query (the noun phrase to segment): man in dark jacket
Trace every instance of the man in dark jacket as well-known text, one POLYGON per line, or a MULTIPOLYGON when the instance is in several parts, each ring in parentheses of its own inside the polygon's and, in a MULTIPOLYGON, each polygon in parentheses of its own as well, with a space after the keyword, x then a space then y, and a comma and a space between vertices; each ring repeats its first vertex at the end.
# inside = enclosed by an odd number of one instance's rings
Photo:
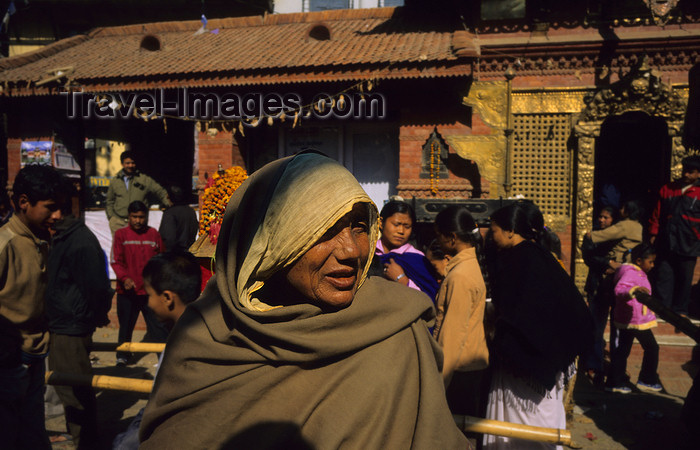
POLYGON ((169 195, 173 205, 164 212, 160 223, 159 232, 162 238, 166 251, 188 251, 191 245, 195 242, 197 234, 199 228, 199 224, 196 213, 188 204, 186 196, 182 189, 177 186, 171 186, 169 190, 169 195))
MULTIPOLYGON (((111 305, 112 292, 107 275, 106 257, 96 237, 79 218, 69 215, 57 224, 53 245, 48 261, 48 285, 46 297, 46 311, 49 322, 50 338, 49 366, 52 371, 92 375, 89 355, 92 344, 92 335, 96 328, 109 324, 107 314, 111 305)), ((96 398, 93 389, 88 386, 55 386, 56 391, 64 406, 67 426, 77 448, 97 448, 96 398)))
POLYGON ((687 316, 693 275, 697 257, 700 256, 700 155, 686 157, 682 161, 682 178, 663 186, 659 193, 659 200, 650 220, 649 235, 657 250, 654 293, 664 304, 679 314, 687 316))

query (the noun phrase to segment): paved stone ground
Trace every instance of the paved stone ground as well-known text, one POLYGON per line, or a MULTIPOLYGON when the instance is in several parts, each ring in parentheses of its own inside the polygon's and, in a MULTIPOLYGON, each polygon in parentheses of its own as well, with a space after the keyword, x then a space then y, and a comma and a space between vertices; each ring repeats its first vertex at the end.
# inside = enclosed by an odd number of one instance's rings
MULTIPOLYGON (((690 349, 663 347, 659 371, 662 382, 666 389, 666 393, 650 394, 637 392, 627 395, 611 394, 595 387, 583 376, 577 377, 574 397, 576 408, 569 425, 575 444, 584 449, 698 449, 700 445, 688 441, 688 437, 679 419, 680 411, 685 397, 692 383, 692 378, 699 369, 698 364, 689 362, 690 349)), ((110 449, 112 441, 116 435, 127 427, 131 420, 146 403, 148 395, 113 391, 97 391, 98 419, 101 435, 101 448, 110 449)), ((153 377, 157 358, 155 354, 145 354, 133 365, 125 367, 115 367, 115 353, 97 352, 99 360, 94 367, 95 374, 135 377, 148 379, 153 377)), ((50 435, 55 436, 67 433, 63 416, 47 419, 47 428, 50 435)), ((641 350, 635 347, 628 362, 628 370, 634 382, 641 366, 641 350)), ((98 329, 94 336, 96 342, 117 342, 117 330, 113 328, 98 329)), ((53 449, 75 449, 71 441, 53 443, 53 449)), ((134 334, 134 341, 139 341, 145 332, 137 330, 134 334)))
MULTIPOLYGON (((116 435, 126 429, 134 416, 146 405, 148 394, 103 390, 97 390, 98 423, 100 427, 100 449, 111 449, 111 443, 116 435)), ((132 365, 117 368, 115 352, 93 352, 99 359, 93 366, 94 374, 103 375, 149 379, 153 379, 157 362, 157 354, 144 354, 132 365)), ((70 437, 66 429, 63 415, 47 419, 46 424, 49 436, 55 436, 64 435, 70 437)), ((92 339, 96 342, 117 342, 117 329, 111 328, 97 329, 92 339)), ((53 449, 75 449, 71 440, 63 442, 57 442, 52 445, 53 449)), ((139 342, 145 333, 141 330, 135 330, 132 341, 139 342)))
MULTIPOLYGON (((673 355, 662 356, 659 368, 659 373, 665 391, 657 394, 643 393, 637 390, 627 395, 607 393, 600 388, 593 386, 585 376, 578 376, 574 394, 574 398, 576 406, 573 418, 569 425, 574 442, 584 449, 700 449, 700 443, 690 442, 688 434, 680 421, 680 413, 684 399, 692 383, 693 376, 699 371, 699 364, 673 355)), ((635 383, 641 366, 641 350, 635 347, 628 361, 627 371, 635 383)), ((661 352, 685 354, 680 350, 661 347, 661 352)))

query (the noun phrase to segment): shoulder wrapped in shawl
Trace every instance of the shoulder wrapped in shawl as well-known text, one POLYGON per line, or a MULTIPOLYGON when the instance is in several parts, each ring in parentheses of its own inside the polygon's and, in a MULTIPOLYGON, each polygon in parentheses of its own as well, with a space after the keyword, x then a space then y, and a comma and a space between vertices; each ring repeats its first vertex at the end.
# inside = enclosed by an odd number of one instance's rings
POLYGON ((496 311, 496 327, 492 353, 505 367, 517 375, 527 377, 549 390, 555 385, 558 373, 565 370, 593 341, 592 317, 581 295, 570 277, 549 251, 534 243, 525 241, 518 245, 498 252, 498 264, 493 283, 493 300, 496 311))
POLYGON ((422 293, 379 278, 365 279, 349 307, 328 313, 312 303, 272 308, 254 295, 262 284, 275 272, 297 260, 357 202, 366 202, 370 210, 370 242, 373 247, 378 235, 376 208, 350 173, 333 161, 320 155, 307 153, 277 161, 256 172, 236 191, 227 208, 217 249, 216 274, 199 300, 189 307, 173 330, 140 430, 143 449, 182 448, 288 448, 293 444, 318 449, 355 448, 466 448, 466 440, 454 423, 446 403, 436 357, 442 358, 425 324, 434 318, 430 300, 422 293))

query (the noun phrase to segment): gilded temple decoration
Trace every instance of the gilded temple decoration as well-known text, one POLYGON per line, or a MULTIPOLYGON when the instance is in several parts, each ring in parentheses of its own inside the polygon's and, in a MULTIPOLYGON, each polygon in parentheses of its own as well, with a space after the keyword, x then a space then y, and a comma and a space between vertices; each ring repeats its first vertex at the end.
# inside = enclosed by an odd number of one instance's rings
POLYGON ((512 105, 512 114, 519 114, 574 113, 578 114, 585 107, 584 98, 589 91, 585 89, 558 89, 556 90, 538 89, 533 90, 513 92, 512 105))
POLYGON ((603 120, 607 117, 620 115, 630 111, 641 111, 653 116, 658 116, 670 120, 683 120, 685 112, 685 103, 678 93, 673 90, 671 86, 662 82, 660 75, 649 67, 646 55, 639 66, 625 77, 608 88, 602 89, 588 95, 584 100, 586 106, 581 115, 581 120, 589 122, 603 120))
POLYGON ((503 187, 504 181, 504 169, 503 165, 505 157, 506 139, 504 134, 496 134, 494 135, 458 135, 445 137, 447 141, 460 157, 475 162, 478 166, 482 177, 489 181, 491 187, 489 195, 490 198, 497 198, 504 195, 503 187))
POLYGON ((463 104, 471 107, 480 115, 484 122, 492 127, 503 130, 507 127, 507 83, 504 81, 474 81, 471 85, 467 97, 463 97, 463 104))
POLYGON ((672 142, 671 169, 672 177, 680 176, 680 164, 682 159, 689 154, 682 144, 682 126, 687 103, 687 97, 682 89, 676 89, 662 82, 658 74, 651 70, 645 57, 638 68, 616 83, 607 88, 601 89, 587 96, 585 100, 586 106, 581 113, 574 130, 578 142, 577 169, 577 189, 574 202, 576 210, 575 217, 576 248, 574 270, 576 283, 582 290, 588 271, 583 259, 580 249, 584 234, 592 228, 594 176, 595 148, 596 137, 600 135, 601 126, 606 118, 623 114, 630 111, 641 111, 651 116, 662 117, 667 121, 669 136, 672 142))
POLYGON ((658 25, 665 25, 670 18, 670 12, 678 5, 678 0, 644 0, 647 6, 653 14, 654 22, 658 25))

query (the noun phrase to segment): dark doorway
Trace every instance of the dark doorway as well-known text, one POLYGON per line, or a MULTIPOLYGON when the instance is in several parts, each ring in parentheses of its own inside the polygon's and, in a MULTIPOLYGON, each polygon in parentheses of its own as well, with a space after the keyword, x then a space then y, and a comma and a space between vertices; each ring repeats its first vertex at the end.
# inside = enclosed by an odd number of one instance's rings
POLYGON ((645 217, 650 213, 658 191, 663 184, 669 181, 671 145, 667 124, 663 118, 650 116, 642 112, 629 112, 620 116, 610 117, 603 122, 596 146, 594 181, 594 207, 596 211, 605 206, 619 207, 624 201, 637 200, 645 210, 645 217))

